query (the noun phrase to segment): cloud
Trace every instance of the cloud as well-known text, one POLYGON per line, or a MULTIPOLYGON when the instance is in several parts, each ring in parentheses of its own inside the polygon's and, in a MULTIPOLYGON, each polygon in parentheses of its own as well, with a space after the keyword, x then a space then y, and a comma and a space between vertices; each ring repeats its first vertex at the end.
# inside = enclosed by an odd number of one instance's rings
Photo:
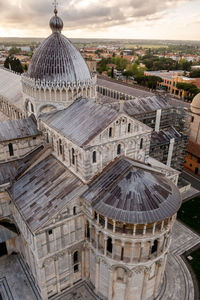
MULTIPOLYGON (((146 21, 155 22, 163 17, 163 14, 167 12, 168 9, 186 2, 191 2, 195 0, 147 0, 143 1, 139 0, 124 0, 120 2, 117 0, 71 0, 60 0, 59 15, 61 15, 66 27, 71 30, 80 28, 83 29, 91 30, 108 28, 121 25, 144 20, 146 21)), ((7 27, 23 28, 38 29, 47 27, 47 23, 53 10, 50 0, 40 1, 42 0, 8 0, 7 2, 0 0, 1 14, 1 24, 7 27)))

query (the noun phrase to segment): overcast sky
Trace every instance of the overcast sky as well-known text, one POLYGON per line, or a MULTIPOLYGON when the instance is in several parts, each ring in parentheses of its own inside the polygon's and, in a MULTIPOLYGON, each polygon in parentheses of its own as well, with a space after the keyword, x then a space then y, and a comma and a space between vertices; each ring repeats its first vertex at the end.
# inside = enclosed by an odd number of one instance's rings
MULTIPOLYGON (((200 40, 200 0, 105 0, 59 0, 58 15, 64 20, 64 28, 63 33, 70 38, 112 38, 171 39, 200 40)), ((53 11, 52 0, 0 0, 1 19, 0 26, 0 37, 46 37, 51 32, 48 23, 53 11)))

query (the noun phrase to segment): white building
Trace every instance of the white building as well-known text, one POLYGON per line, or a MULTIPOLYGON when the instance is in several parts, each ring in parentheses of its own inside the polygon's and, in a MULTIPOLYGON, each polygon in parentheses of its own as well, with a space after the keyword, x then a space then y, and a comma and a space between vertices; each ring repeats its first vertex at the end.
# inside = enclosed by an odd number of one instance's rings
POLYGON ((52 33, 36 50, 27 73, 21 77, 8 71, 0 70, 0 109, 12 119, 19 119, 0 123, 0 218, 5 227, 10 222, 16 225, 16 233, 9 231, 6 238, 0 245, 1 251, 10 253, 14 251, 20 253, 29 266, 42 299, 47 299, 70 287, 79 280, 87 280, 93 287, 94 293, 103 299, 116 300, 147 300, 154 299, 161 288, 171 237, 172 228, 181 200, 177 184, 179 172, 149 157, 150 138, 152 129, 123 112, 117 111, 105 105, 97 103, 95 80, 91 76, 86 63, 78 51, 61 33, 63 22, 56 14, 50 21, 52 33))

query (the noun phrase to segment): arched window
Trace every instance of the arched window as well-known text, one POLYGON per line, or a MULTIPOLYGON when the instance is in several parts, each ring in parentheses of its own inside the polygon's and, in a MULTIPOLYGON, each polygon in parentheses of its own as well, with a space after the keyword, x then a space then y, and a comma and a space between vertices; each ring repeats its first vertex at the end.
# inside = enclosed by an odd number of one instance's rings
POLYGON ((158 247, 158 241, 156 240, 154 240, 153 247, 152 245, 151 252, 152 254, 156 252, 158 247))
POLYGON ((118 144, 117 149, 117 155, 120 155, 121 153, 121 144, 118 144))
POLYGON ((76 215, 77 213, 77 208, 75 207, 73 207, 73 215, 76 215))
POLYGON ((109 137, 112 137, 112 127, 110 127, 109 130, 109 137))
POLYGON ((32 103, 31 104, 31 112, 35 113, 34 112, 34 107, 32 103))
POLYGON ((63 154, 62 141, 63 140, 59 139, 59 151, 61 155, 63 154))
POLYGON ((94 151, 93 154, 93 163, 96 163, 96 151, 94 151))
POLYGON ((112 253, 112 239, 109 237, 107 241, 107 251, 111 253, 112 253))
POLYGON ((86 229, 86 236, 89 240, 90 236, 90 228, 89 223, 87 220, 86 229))
POLYGON ((130 133, 131 129, 131 123, 128 123, 128 133, 130 133))
POLYGON ((79 263, 78 262, 78 258, 79 254, 78 256, 78 251, 75 251, 73 255, 73 264, 79 263))
POLYGON ((75 273, 79 271, 79 263, 78 265, 79 261, 79 254, 77 250, 75 253, 74 251, 73 258, 74 272, 75 273))
POLYGON ((140 141, 140 149, 144 148, 143 147, 143 137, 140 141))
POLYGON ((9 148, 9 152, 10 156, 14 156, 13 144, 11 143, 9 143, 8 148, 9 148))
POLYGON ((118 268, 117 271, 117 281, 124 281, 125 274, 125 270, 122 268, 118 268))
POLYGON ((49 135, 47 131, 46 136, 46 140, 48 144, 49 142, 49 135))
POLYGON ((75 165, 75 151, 73 147, 72 150, 72 164, 75 165))

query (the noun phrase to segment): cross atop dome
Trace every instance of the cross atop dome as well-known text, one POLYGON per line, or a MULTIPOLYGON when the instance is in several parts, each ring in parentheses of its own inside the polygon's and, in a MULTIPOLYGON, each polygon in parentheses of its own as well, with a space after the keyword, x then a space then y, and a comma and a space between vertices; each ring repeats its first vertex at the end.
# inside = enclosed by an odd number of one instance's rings
POLYGON ((54 8, 54 12, 56 16, 58 12, 57 9, 58 4, 57 0, 54 0, 52 4, 53 4, 54 8))

